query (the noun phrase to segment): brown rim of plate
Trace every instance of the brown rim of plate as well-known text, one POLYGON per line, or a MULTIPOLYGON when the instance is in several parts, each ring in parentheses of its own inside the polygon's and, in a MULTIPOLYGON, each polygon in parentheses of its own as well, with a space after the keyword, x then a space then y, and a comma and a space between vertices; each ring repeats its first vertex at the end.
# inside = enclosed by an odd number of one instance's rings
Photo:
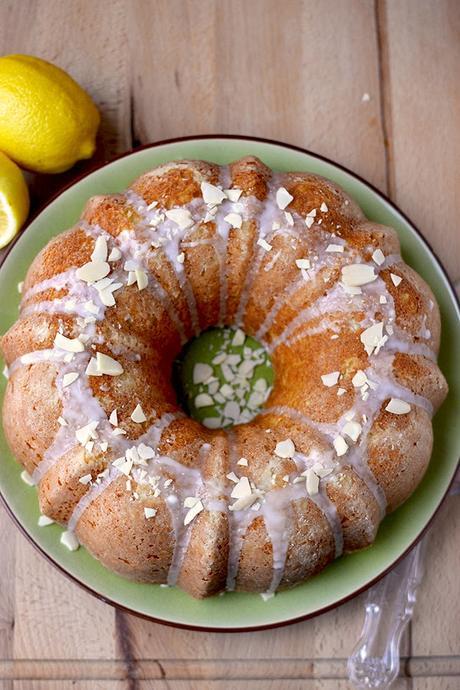
MULTIPOLYGON (((371 580, 348 595, 313 612, 278 622, 252 626, 222 628, 224 627, 200 626, 168 621, 133 610, 99 593, 70 573, 50 556, 33 538, 15 515, 0 490, 0 500, 9 516, 32 545, 53 565, 62 573, 89 593, 108 604, 122 611, 150 621, 172 627, 200 632, 247 632, 272 629, 304 621, 327 612, 347 602, 370 588, 401 562, 423 537, 432 524, 447 496, 454 481, 455 472, 445 492, 427 523, 417 536, 396 560, 371 580)), ((326 157, 301 147, 271 139, 241 135, 217 134, 205 134, 173 138, 139 146, 106 161, 96 164, 66 185, 50 198, 45 205, 28 220, 23 229, 13 240, 0 260, 0 268, 19 239, 37 217, 64 192, 94 172, 115 161, 142 150, 180 142, 208 139, 244 140, 284 147, 305 154, 329 164, 343 171, 363 184, 383 200, 404 219, 426 247, 436 262, 449 288, 460 317, 460 303, 451 280, 438 256, 420 231, 400 208, 383 193, 361 176, 342 165, 326 157)))

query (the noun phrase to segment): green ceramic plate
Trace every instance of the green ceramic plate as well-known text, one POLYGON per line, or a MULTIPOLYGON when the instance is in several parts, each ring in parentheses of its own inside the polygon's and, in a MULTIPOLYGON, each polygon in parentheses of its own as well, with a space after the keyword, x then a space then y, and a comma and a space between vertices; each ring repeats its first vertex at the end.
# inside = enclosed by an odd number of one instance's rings
MULTIPOLYGON (((257 595, 231 593, 204 601, 196 601, 181 591, 128 582, 106 570, 82 548, 73 554, 59 544, 60 528, 56 525, 40 529, 37 525, 39 513, 35 489, 27 486, 20 480, 20 468, 10 453, 0 433, 0 491, 11 514, 35 545, 62 570, 90 591, 108 601, 155 620, 174 625, 205 629, 236 630, 275 626, 314 615, 334 606, 365 588, 390 568, 413 545, 430 521, 447 491, 455 472, 460 451, 460 432, 458 422, 460 391, 460 368, 457 361, 460 348, 460 329, 459 308, 452 289, 439 263, 424 240, 402 213, 367 183, 335 164, 299 149, 268 141, 230 137, 201 137, 161 143, 133 152, 94 171, 63 192, 35 218, 10 251, 0 271, 0 331, 5 331, 16 319, 19 298, 16 287, 36 254, 50 238, 72 225, 78 218, 85 201, 92 195, 120 191, 142 172, 172 159, 199 158, 224 163, 252 153, 274 169, 309 171, 331 178, 346 189, 359 203, 369 218, 398 229, 404 257, 430 284, 440 305, 443 319, 443 333, 440 365, 450 384, 450 395, 435 419, 435 446, 429 469, 422 483, 410 499, 383 522, 374 545, 365 551, 342 557, 309 581, 266 602, 257 595)), ((2 376, 1 391, 3 395, 5 383, 2 376)))

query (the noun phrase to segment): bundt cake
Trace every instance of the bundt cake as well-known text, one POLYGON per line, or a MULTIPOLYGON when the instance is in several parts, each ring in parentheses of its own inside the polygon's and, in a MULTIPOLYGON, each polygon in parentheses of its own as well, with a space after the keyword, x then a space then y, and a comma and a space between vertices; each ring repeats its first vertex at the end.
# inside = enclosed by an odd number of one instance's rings
POLYGON ((177 585, 199 599, 230 589, 269 594, 313 576, 339 555, 372 545, 381 519, 410 496, 426 471, 432 448, 432 415, 446 396, 447 385, 436 363, 441 322, 435 298, 423 280, 402 261, 396 231, 367 220, 356 203, 332 182, 310 173, 275 173, 255 157, 246 157, 225 167, 202 161, 173 161, 141 175, 125 193, 90 198, 77 225, 53 239, 35 258, 24 281, 20 318, 0 340, 9 378, 3 406, 3 424, 11 450, 24 467, 24 477, 37 486, 43 523, 55 521, 66 527, 61 541, 72 550, 81 543, 108 568, 136 581, 177 585), (183 411, 171 378, 174 362, 186 341, 216 326, 226 326, 240 354, 217 353, 211 363, 197 362, 193 374, 205 407, 215 395, 231 401, 201 424, 183 411), (245 345, 246 337, 255 338, 272 359, 274 387, 259 383, 248 397, 248 383, 261 352, 245 345))

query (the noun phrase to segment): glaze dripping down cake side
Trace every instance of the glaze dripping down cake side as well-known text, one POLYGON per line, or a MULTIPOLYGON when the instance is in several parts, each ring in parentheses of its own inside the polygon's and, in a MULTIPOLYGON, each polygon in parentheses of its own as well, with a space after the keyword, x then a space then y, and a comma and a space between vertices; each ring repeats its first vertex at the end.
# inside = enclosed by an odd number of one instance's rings
POLYGON ((363 548, 373 543, 381 519, 410 496, 426 471, 432 448, 431 417, 446 396, 447 385, 436 363, 440 334, 439 308, 427 284, 401 260, 398 238, 392 229, 368 221, 353 200, 331 182, 310 173, 275 173, 257 159, 249 156, 224 167, 201 161, 174 161, 141 175, 125 193, 91 198, 76 226, 52 240, 35 259, 25 279, 19 319, 2 338, 1 345, 10 373, 3 409, 4 427, 11 449, 37 486, 42 513, 66 527, 65 540, 70 547, 82 543, 102 564, 126 577, 143 582, 176 584, 196 597, 206 597, 228 589, 270 593, 312 577, 341 553, 363 548), (257 339, 270 353, 275 374, 274 386, 260 413, 250 422, 237 423, 230 429, 209 429, 187 416, 179 405, 170 377, 175 357, 189 339, 215 325, 232 326, 257 339))

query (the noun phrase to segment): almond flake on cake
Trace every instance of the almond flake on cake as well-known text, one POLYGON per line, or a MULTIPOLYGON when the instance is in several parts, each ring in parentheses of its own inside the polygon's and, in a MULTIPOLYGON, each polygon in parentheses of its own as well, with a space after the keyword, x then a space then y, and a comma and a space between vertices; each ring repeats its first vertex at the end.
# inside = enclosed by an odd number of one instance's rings
POLYGON ((122 254, 119 248, 117 247, 113 247, 108 257, 108 261, 110 262, 114 262, 120 260, 122 256, 122 254))
POLYGON ((204 508, 204 506, 201 500, 195 497, 189 497, 191 498, 186 498, 184 502, 184 506, 189 508, 189 509, 184 518, 184 526, 188 525, 204 508))
POLYGON ((79 377, 79 373, 77 372, 69 372, 65 374, 64 375, 62 379, 62 387, 66 387, 70 385, 76 381, 79 377))
POLYGON ((312 469, 308 469, 306 475, 306 485, 307 493, 311 496, 318 494, 319 490, 319 477, 312 469))
POLYGON ((59 348, 68 352, 78 353, 85 351, 85 346, 79 338, 68 338, 57 331, 54 341, 54 345, 59 348))
POLYGON ((95 420, 75 430, 75 435, 79 443, 83 446, 91 439, 97 438, 96 432, 99 422, 95 420))
POLYGON ((89 284, 92 284, 105 277, 110 273, 110 265, 104 261, 91 261, 76 270, 76 277, 81 280, 89 284))
POLYGON ((107 242, 105 238, 99 235, 96 239, 93 251, 91 255, 91 261, 94 262, 99 261, 106 262, 107 258, 108 251, 107 242))
POLYGON ((406 414, 410 412, 411 408, 410 404, 402 400, 395 398, 391 398, 388 404, 386 405, 385 410, 391 413, 399 415, 406 414))
POLYGON ((276 193, 276 202, 279 209, 283 210, 290 204, 294 197, 283 187, 279 187, 276 193))
POLYGON ((359 287, 374 281, 378 277, 373 267, 366 264, 350 264, 342 267, 341 271, 342 283, 348 287, 359 287))
POLYGON ((184 208, 174 208, 176 209, 171 209, 165 212, 166 217, 178 225, 180 229, 184 230, 192 226, 194 223, 193 219, 189 210, 184 208))
POLYGON ((284 440, 277 443, 274 452, 278 457, 283 458, 292 458, 295 453, 295 446, 293 440, 289 438, 284 440))
POLYGON ((370 356, 374 353, 375 350, 379 350, 381 346, 381 341, 387 337, 383 335, 383 322, 377 322, 363 331, 360 336, 361 341, 367 354, 370 356))
POLYGON ((234 188, 232 189, 228 189, 224 190, 224 192, 227 197, 230 201, 235 203, 238 202, 242 194, 242 190, 240 189, 234 188))
POLYGON ((136 423, 142 423, 146 421, 147 419, 143 410, 140 404, 137 404, 130 416, 131 420, 135 422, 136 423))
POLYGON ((216 186, 204 181, 201 184, 201 190, 203 199, 206 204, 213 206, 221 204, 227 197, 227 194, 223 190, 216 186))
POLYGON ((96 366, 98 373, 113 376, 117 376, 123 374, 123 368, 121 364, 117 361, 111 357, 103 353, 97 352, 96 355, 96 366))
POLYGON ((267 242, 264 238, 259 238, 257 241, 257 245, 259 246, 266 251, 271 251, 272 247, 272 245, 267 242))
POLYGON ((83 484, 84 485, 90 484, 92 480, 92 476, 91 473, 88 473, 79 478, 79 483, 83 484))
POLYGON ((353 441, 356 443, 362 431, 362 427, 361 424, 355 421, 348 421, 342 429, 342 433, 349 437, 353 441))
POLYGON ((225 221, 230 224, 233 228, 240 229, 242 226, 242 217, 238 214, 233 212, 228 214, 224 217, 224 221, 225 221))
POLYGON ((373 261, 379 266, 383 264, 385 260, 385 256, 380 248, 378 248, 373 252, 372 257, 373 261))
POLYGON ((146 288, 148 284, 148 278, 147 274, 144 270, 138 269, 136 269, 135 272, 136 280, 138 288, 140 291, 146 288))
POLYGON ((339 435, 333 441, 333 443, 337 456, 342 456, 346 453, 348 449, 348 445, 343 437, 339 435))
POLYGON ((321 379, 323 383, 326 387, 331 387, 337 384, 338 381, 340 376, 340 372, 339 371, 335 371, 324 375, 321 375, 321 379))

